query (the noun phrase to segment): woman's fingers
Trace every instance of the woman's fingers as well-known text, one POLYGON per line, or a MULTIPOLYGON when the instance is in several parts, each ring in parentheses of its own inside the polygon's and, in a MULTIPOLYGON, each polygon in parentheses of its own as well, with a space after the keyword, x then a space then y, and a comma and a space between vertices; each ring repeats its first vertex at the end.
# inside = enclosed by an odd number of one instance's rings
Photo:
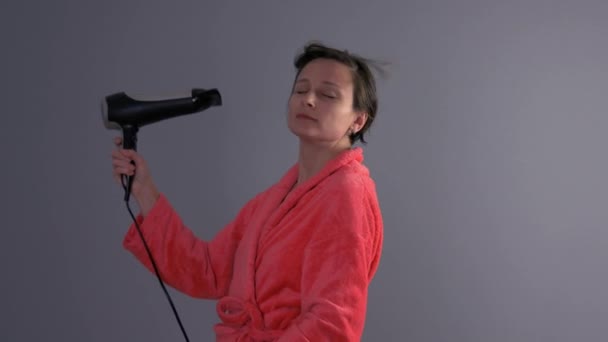
POLYGON ((136 167, 131 161, 131 159, 125 156, 119 151, 113 151, 112 154, 112 165, 114 174, 118 174, 133 175, 135 172, 136 167))
POLYGON ((136 191, 136 188, 141 187, 144 183, 149 184, 151 180, 145 160, 138 152, 132 149, 125 149, 121 146, 123 141, 122 137, 114 137, 113 142, 117 147, 111 152, 112 164, 112 174, 115 181, 119 184, 123 184, 124 176, 134 176, 133 187, 133 191, 136 191))

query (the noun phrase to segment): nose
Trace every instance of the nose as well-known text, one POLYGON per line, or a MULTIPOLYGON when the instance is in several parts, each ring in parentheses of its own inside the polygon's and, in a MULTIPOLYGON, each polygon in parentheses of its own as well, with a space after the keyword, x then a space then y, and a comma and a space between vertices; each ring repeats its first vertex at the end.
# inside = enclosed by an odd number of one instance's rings
POLYGON ((314 94, 313 92, 308 92, 304 94, 303 93, 301 100, 302 100, 302 104, 308 107, 313 108, 315 107, 315 103, 314 94))

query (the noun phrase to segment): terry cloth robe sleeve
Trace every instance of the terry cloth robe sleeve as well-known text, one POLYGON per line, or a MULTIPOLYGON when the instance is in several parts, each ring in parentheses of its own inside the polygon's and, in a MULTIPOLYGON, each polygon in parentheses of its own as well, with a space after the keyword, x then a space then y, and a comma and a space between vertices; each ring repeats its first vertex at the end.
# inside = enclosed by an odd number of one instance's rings
MULTIPOLYGON (((161 194, 158 200, 145 218, 140 213, 136 218, 144 237, 153 257, 163 281, 174 288, 190 296, 200 298, 219 298, 227 293, 232 276, 235 251, 241 238, 244 224, 249 218, 257 203, 257 196, 245 205, 239 212, 235 219, 223 228, 210 242, 197 238, 190 229, 186 227, 165 196, 161 194)), ((135 226, 132 223, 123 241, 123 246, 129 251, 150 271, 154 272, 151 262, 135 226)))
POLYGON ((301 314, 292 323, 278 341, 360 341, 363 330, 366 312, 368 286, 378 266, 383 236, 382 219, 372 183, 360 178, 344 180, 349 184, 342 184, 328 193, 320 200, 318 225, 305 251, 302 274, 301 289, 301 314))

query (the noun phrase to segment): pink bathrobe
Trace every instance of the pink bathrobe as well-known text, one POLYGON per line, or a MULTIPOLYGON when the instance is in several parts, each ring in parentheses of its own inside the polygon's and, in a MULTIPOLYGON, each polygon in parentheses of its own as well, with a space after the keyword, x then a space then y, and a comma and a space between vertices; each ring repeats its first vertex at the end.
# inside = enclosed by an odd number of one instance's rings
MULTIPOLYGON (((357 147, 344 152, 329 162, 319 173, 290 191, 298 176, 297 164, 290 168, 279 182, 257 195, 240 210, 237 216, 210 241, 198 239, 183 223, 163 194, 144 220, 140 214, 137 218, 164 281, 176 289, 193 297, 219 299, 216 310, 222 322, 215 325, 217 341, 359 341, 363 331, 366 312, 368 287, 378 267, 383 242, 383 224, 374 183, 364 165, 362 148, 357 147)), ((135 227, 131 225, 124 239, 124 247, 133 253, 149 270, 154 271, 135 227)))

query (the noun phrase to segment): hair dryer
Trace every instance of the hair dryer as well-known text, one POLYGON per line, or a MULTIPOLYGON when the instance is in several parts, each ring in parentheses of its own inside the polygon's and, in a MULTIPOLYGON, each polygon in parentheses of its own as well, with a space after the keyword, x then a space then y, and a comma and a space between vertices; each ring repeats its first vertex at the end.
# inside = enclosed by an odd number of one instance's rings
MULTIPOLYGON (((102 117, 106 128, 111 129, 121 129, 126 133, 136 133, 139 127, 174 117, 195 113, 205 110, 212 106, 220 106, 222 102, 220 93, 215 89, 208 90, 200 89, 192 89, 191 96, 180 98, 157 100, 148 100, 136 99, 127 95, 123 92, 118 93, 107 96, 102 102, 102 117)), ((125 139, 123 144, 125 149, 136 149, 136 140, 125 139)))
MULTIPOLYGON (((191 92, 191 96, 187 97, 156 100, 150 100, 136 99, 127 95, 123 92, 113 94, 105 97, 102 103, 102 117, 106 128, 123 130, 123 148, 136 150, 137 146, 137 134, 139 127, 167 119, 203 111, 213 106, 221 106, 222 102, 221 95, 217 89, 212 89, 208 90, 195 88, 191 92)), ((126 187, 125 200, 129 199, 132 181, 132 176, 130 176, 126 187)))

